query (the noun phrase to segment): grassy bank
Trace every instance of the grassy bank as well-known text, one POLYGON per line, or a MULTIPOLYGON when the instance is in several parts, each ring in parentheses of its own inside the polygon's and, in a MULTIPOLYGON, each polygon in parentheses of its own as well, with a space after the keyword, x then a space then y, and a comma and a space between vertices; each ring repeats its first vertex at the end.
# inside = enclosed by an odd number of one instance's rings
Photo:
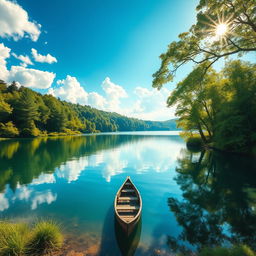
POLYGON ((40 221, 31 226, 25 223, 12 223, 4 221, 0 221, 0 256, 14 256, 37 255, 47 255, 61 248, 63 241, 63 236, 61 233, 59 225, 52 221, 40 221))

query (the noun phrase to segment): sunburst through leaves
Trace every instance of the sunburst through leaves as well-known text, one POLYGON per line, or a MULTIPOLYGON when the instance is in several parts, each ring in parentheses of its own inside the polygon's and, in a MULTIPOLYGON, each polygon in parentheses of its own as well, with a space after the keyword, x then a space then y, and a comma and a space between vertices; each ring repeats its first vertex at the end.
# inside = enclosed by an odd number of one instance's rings
POLYGON ((209 21, 205 23, 209 28, 203 31, 205 32, 209 32, 209 42, 214 42, 219 41, 221 46, 221 47, 227 44, 227 42, 228 36, 232 34, 232 21, 233 15, 226 17, 222 12, 222 15, 218 14, 216 19, 215 21, 212 17, 208 16, 207 17, 209 21))

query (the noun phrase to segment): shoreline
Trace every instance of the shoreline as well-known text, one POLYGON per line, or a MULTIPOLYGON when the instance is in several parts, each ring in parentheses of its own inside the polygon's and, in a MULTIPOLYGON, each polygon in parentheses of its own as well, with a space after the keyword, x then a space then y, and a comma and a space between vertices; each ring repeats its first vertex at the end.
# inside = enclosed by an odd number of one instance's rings
POLYGON ((62 137, 75 136, 79 136, 98 135, 113 135, 111 134, 129 135, 130 133, 134 133, 134 135, 145 135, 141 133, 152 133, 152 135, 154 135, 153 133, 178 133, 176 134, 165 134, 168 135, 180 135, 178 134, 182 131, 180 130, 159 130, 155 131, 155 130, 150 131, 146 131, 140 130, 142 131, 121 131, 107 132, 103 132, 85 133, 75 133, 65 134, 61 132, 62 133, 50 133, 50 134, 33 137, 0 137, 0 142, 1 140, 20 139, 26 139, 45 138, 62 137))

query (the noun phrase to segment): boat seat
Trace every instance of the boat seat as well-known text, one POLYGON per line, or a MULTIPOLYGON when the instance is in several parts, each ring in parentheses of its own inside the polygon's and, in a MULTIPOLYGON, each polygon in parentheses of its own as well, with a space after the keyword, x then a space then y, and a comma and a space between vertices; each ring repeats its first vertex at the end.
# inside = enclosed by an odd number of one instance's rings
POLYGON ((133 189, 122 189, 121 192, 126 193, 131 193, 136 191, 133 189))
POLYGON ((132 201, 136 201, 139 199, 136 197, 119 197, 118 200, 118 202, 124 202, 129 201, 127 202, 132 201))
POLYGON ((123 211, 119 211, 118 213, 121 218, 132 217, 134 218, 136 216, 137 212, 138 211, 127 211, 129 212, 125 211, 127 212, 123 211))
POLYGON ((137 205, 117 205, 117 209, 118 211, 123 210, 138 210, 140 207, 137 205))

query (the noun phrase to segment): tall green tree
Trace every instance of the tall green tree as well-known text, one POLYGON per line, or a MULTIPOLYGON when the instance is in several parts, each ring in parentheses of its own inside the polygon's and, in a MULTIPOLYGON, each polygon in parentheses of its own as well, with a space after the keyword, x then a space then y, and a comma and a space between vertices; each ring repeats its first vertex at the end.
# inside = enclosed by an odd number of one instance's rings
POLYGON ((176 105, 176 115, 179 117, 178 122, 178 126, 188 133, 188 138, 195 131, 199 132, 203 141, 206 143, 212 140, 215 131, 214 126, 215 119, 216 113, 220 107, 221 102, 223 97, 219 97, 222 93, 217 73, 212 69, 208 73, 202 81, 201 76, 204 71, 205 65, 204 63, 193 70, 184 80, 177 84, 176 88, 172 92, 167 102, 169 107, 170 106, 176 105))
POLYGON ((179 40, 171 43, 168 47, 167 51, 160 56, 162 62, 159 70, 154 74, 153 87, 160 88, 166 83, 172 80, 175 73, 180 67, 187 63, 191 62, 197 64, 208 63, 205 67, 205 72, 214 63, 220 59, 235 54, 239 54, 241 55, 247 52, 256 51, 256 9, 255 0, 224 0, 220 1, 212 0, 200 0, 199 4, 197 7, 197 20, 196 24, 192 25, 188 32, 185 32, 179 35, 179 40))
POLYGON ((226 97, 224 102, 222 102, 220 111, 218 111, 215 120, 215 135, 214 140, 217 147, 230 151, 249 152, 256 153, 256 118, 255 120, 256 112, 256 65, 238 61, 232 61, 223 69, 223 91, 225 91, 226 97))
POLYGON ((184 130, 187 137, 192 136, 194 132, 198 132, 205 143, 213 142, 215 147, 228 151, 256 153, 256 122, 254 117, 256 116, 256 102, 255 98, 256 92, 256 66, 247 62, 237 61, 233 61, 226 64, 226 66, 219 74, 210 68, 203 78, 201 76, 207 63, 197 66, 183 81, 179 82, 168 99, 168 106, 176 106, 176 114, 179 118, 177 124, 184 130))
POLYGON ((9 105, 11 104, 6 103, 4 100, 3 96, 0 93, 0 122, 6 121, 6 118, 9 117, 13 110, 13 108, 9 105))
POLYGON ((67 118, 66 110, 61 102, 60 103, 57 99, 50 95, 45 95, 44 98, 45 105, 50 109, 50 115, 48 120, 47 121, 47 129, 50 131, 59 131, 57 132, 63 131, 67 124, 68 119, 67 118))
POLYGON ((35 121, 38 120, 39 116, 38 110, 38 106, 35 101, 35 99, 34 92, 26 88, 22 88, 20 97, 17 103, 14 114, 18 122, 18 127, 20 127, 24 136, 37 136, 39 135, 39 131, 36 127, 35 125, 35 121))

